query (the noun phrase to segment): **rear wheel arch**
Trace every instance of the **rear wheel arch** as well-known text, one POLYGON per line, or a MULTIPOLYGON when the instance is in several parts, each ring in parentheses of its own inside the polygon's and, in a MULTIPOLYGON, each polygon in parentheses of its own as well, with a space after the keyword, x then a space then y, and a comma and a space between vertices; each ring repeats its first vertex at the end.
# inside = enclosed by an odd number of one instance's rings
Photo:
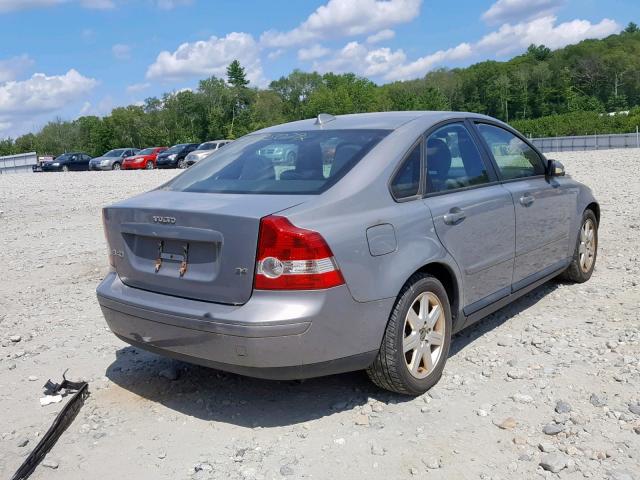
POLYGON ((443 263, 433 262, 423 266, 410 275, 408 281, 417 273, 423 273, 431 275, 441 282, 447 294, 451 310, 453 324, 455 328, 458 317, 458 311, 460 303, 460 289, 457 277, 451 267, 443 263))

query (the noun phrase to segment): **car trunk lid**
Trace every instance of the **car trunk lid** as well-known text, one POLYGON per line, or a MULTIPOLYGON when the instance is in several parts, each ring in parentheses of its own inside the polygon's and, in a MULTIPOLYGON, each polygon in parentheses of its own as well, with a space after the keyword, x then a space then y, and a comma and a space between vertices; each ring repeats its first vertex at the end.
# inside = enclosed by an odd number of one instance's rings
POLYGON ((180 297, 230 304, 244 304, 250 297, 252 292, 260 218, 303 203, 309 197, 298 195, 252 195, 179 192, 156 190, 104 209, 105 230, 113 265, 121 279, 128 286, 180 297))

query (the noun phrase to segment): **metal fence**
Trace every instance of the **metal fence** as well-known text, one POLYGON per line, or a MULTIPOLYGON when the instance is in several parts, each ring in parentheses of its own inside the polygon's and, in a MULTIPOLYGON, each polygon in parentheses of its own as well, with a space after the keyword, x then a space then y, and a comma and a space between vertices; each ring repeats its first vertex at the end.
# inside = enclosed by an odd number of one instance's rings
POLYGON ((627 134, 616 134, 581 136, 556 137, 538 138, 530 138, 531 142, 543 153, 552 152, 614 149, 635 148, 640 148, 640 134, 636 132, 627 134))
POLYGON ((0 174, 25 173, 34 171, 31 169, 37 162, 37 156, 36 152, 27 153, 7 156, 0 156, 0 174))

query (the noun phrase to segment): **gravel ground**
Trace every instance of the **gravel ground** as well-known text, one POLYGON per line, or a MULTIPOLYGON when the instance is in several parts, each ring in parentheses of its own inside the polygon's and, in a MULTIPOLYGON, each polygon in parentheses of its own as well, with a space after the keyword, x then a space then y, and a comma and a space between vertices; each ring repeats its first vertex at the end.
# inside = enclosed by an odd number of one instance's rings
POLYGON ((249 379, 165 359, 127 346, 108 332, 93 291, 106 272, 106 248, 101 231, 100 207, 151 188, 176 174, 172 171, 102 172, 0 176, 0 477, 8 479, 48 427, 63 404, 39 405, 45 380, 59 380, 67 367, 71 378, 89 379, 91 395, 78 417, 31 478, 37 479, 134 478, 146 479, 265 478, 476 479, 547 478, 640 480, 640 253, 640 154, 639 150, 555 154, 574 177, 591 185, 603 208, 598 265, 590 282, 580 285, 551 282, 455 337, 442 381, 427 395, 410 400, 375 389, 361 372, 298 382, 274 382, 249 379))

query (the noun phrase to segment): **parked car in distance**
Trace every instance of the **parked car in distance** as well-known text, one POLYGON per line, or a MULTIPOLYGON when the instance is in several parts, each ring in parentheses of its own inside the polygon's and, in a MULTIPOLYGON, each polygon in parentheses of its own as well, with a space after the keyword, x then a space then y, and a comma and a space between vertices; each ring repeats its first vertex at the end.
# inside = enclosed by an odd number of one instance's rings
POLYGON ((83 152, 70 152, 61 155, 52 160, 40 162, 42 172, 61 171, 65 172, 70 171, 84 171, 89 170, 89 164, 91 157, 83 152))
POLYGON ((119 149, 114 149, 107 152, 102 156, 94 158, 90 161, 90 170, 120 170, 124 159, 137 154, 141 150, 134 148, 121 148, 119 149))
POLYGON ((258 153, 261 156, 282 164, 294 165, 296 159, 298 146, 294 144, 274 144, 261 149, 258 153))
POLYGON ((226 145, 232 142, 232 140, 215 140, 202 143, 195 150, 188 154, 185 158, 185 163, 186 167, 189 167, 226 145))
POLYGON ((153 169, 155 168, 157 156, 168 149, 168 147, 151 147, 139 151, 132 156, 124 158, 121 167, 123 169, 153 169))
POLYGON ((317 120, 304 120, 267 128, 245 136, 152 191, 103 209, 103 218, 111 270, 96 291, 107 324, 119 338, 142 349, 231 372, 270 379, 293 379, 364 369, 376 385, 401 394, 420 395, 438 382, 448 356, 452 335, 557 276, 579 283, 589 280, 596 264, 600 207, 589 188, 565 175, 563 164, 546 158, 525 137, 501 121, 480 114, 449 112, 388 112, 338 116, 320 114, 317 120), (296 146, 296 162, 286 166, 260 153, 284 144, 296 146), (326 164, 326 151, 333 149, 333 158, 326 164))
POLYGON ((156 162, 156 168, 186 168, 185 158, 190 153, 197 149, 200 144, 196 143, 186 143, 175 145, 158 155, 156 162))

